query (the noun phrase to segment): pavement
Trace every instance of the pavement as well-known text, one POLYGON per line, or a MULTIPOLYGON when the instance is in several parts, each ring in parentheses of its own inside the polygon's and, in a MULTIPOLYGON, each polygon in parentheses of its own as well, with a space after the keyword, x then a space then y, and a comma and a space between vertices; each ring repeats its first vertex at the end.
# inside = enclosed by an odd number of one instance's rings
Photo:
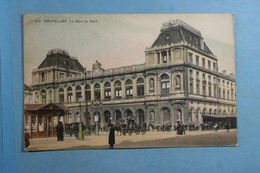
MULTIPOLYGON (((135 134, 123 136, 123 135, 116 134, 115 137, 116 144, 114 146, 115 149, 142 148, 153 148, 176 147, 182 147, 205 146, 236 146, 238 141, 237 136, 237 129, 231 129, 229 133, 225 130, 211 131, 186 131, 186 135, 177 135, 175 131, 166 132, 148 131, 143 135, 141 134, 137 135, 135 134)), ((84 137, 84 140, 79 140, 75 137, 65 136, 63 141, 57 141, 57 138, 46 138, 30 139, 30 146, 25 150, 30 151, 39 151, 62 150, 71 150, 94 149, 108 149, 108 136, 109 132, 99 132, 98 136, 93 135, 84 137)))

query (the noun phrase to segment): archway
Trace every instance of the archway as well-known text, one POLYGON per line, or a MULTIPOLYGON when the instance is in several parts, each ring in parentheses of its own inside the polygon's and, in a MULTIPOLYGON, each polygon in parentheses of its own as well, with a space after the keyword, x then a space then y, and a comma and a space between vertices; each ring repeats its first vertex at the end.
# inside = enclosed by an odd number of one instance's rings
POLYGON ((170 118, 170 110, 167 108, 162 108, 161 110, 163 117, 163 124, 170 124, 171 123, 170 118))

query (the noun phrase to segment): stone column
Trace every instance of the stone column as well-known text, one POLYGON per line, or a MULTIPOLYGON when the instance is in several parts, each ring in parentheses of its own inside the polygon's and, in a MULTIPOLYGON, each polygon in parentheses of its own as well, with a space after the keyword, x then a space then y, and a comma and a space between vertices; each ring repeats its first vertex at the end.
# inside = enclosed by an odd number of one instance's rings
POLYGON ((68 88, 64 87, 64 103, 67 103, 67 89, 68 88))
POLYGON ((115 81, 111 82, 111 99, 114 99, 115 97, 115 89, 114 82, 115 81))
POLYGON ((174 62, 174 61, 173 58, 174 60, 173 53, 173 49, 170 49, 171 53, 171 61, 169 62, 174 62))
POLYGON ((137 78, 136 78, 132 80, 133 82, 133 86, 132 84, 133 88, 133 97, 136 97, 137 95, 137 78))
POLYGON ((90 100, 95 100, 94 89, 94 84, 93 83, 91 84, 90 85, 91 96, 90 100))
POLYGON ((167 55, 166 53, 167 58, 167 62, 166 63, 170 62, 169 50, 166 50, 167 55))
POLYGON ((81 97, 83 103, 84 100, 85 102, 85 89, 84 85, 80 85, 81 89, 81 93, 82 99, 81 97))
MULTIPOLYGON (((153 52, 154 56, 154 62, 155 64, 159 64, 158 59, 158 55, 156 51, 153 52)), ((153 65, 154 65, 154 64, 153 63, 153 65)))
POLYGON ((125 86, 125 80, 120 80, 121 82, 121 86, 122 98, 126 98, 126 94, 125 91, 126 93, 125 86))
POLYGON ((100 82, 100 93, 101 97, 100 97, 102 101, 104 98, 104 83, 102 82, 100 82))
POLYGON ((76 102, 76 86, 72 86, 72 102, 76 102))

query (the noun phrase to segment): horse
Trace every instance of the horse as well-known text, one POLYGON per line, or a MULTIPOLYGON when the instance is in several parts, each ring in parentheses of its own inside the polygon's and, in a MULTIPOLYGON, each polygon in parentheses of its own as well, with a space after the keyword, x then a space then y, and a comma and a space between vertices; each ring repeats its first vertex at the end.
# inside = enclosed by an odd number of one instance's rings
POLYGON ((114 128, 117 133, 117 136, 119 132, 121 137, 121 126, 118 124, 114 126, 114 128))
POLYGON ((150 127, 152 127, 153 132, 155 128, 158 132, 160 126, 156 125, 156 126, 151 123, 148 125, 148 129, 150 129, 150 127))

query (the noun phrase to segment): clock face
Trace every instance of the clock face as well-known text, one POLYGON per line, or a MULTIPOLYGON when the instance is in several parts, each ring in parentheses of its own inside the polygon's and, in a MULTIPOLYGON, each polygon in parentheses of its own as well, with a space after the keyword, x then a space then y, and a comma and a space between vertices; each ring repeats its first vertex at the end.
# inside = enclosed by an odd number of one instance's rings
POLYGON ((170 36, 168 35, 167 34, 165 39, 168 40, 170 39, 170 36))

